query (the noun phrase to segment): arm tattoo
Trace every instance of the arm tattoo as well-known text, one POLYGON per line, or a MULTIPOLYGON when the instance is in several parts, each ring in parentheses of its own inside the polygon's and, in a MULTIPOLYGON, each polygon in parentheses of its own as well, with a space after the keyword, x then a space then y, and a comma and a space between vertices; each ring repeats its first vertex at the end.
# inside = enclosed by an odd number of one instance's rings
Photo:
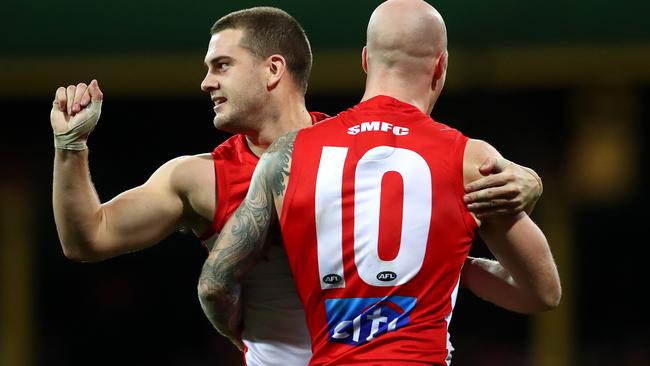
POLYGON ((283 196, 286 188, 285 180, 290 176, 290 165, 297 131, 295 131, 282 136, 271 145, 267 151, 267 153, 272 159, 267 176, 268 177, 270 188, 275 196, 283 196))
POLYGON ((279 138, 261 158, 253 176, 247 196, 235 213, 227 222, 218 238, 205 263, 199 281, 199 298, 205 314, 218 331, 232 340, 237 339, 241 325, 241 306, 240 302, 241 290, 240 284, 243 277, 262 254, 267 235, 273 219, 277 224, 277 215, 275 211, 274 196, 283 196, 286 188, 294 142, 297 132, 293 132, 279 138))

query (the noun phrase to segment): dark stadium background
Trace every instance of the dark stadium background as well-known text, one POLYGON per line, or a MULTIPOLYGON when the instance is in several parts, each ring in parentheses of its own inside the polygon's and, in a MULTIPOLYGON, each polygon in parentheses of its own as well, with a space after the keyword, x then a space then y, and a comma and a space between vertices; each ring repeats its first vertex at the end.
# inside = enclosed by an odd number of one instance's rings
MULTIPOLYGON (((219 2, 125 1, 90 3, 75 0, 65 3, 8 1, 0 14, 0 157, 0 366, 91 365, 240 365, 241 357, 212 330, 197 301, 196 282, 205 254, 195 237, 179 232, 151 249, 96 264, 75 264, 62 256, 51 210, 52 144, 49 111, 56 87, 98 78, 105 95, 102 117, 89 142, 91 174, 102 201, 141 183, 161 164, 176 156, 209 151, 228 136, 213 129, 211 101, 199 91, 209 27, 219 17, 232 10, 263 4, 257 1, 219 2)), ((547 234, 560 269, 564 292, 561 306, 556 311, 533 317, 505 312, 461 290, 451 325, 455 366, 592 366, 601 365, 642 366, 650 364, 647 302, 645 194, 648 184, 647 126, 650 121, 650 6, 643 0, 614 2, 590 0, 531 2, 492 0, 471 3, 443 0, 431 3, 444 15, 449 33, 450 62, 446 89, 433 112, 434 118, 493 144, 508 158, 534 168, 544 178, 545 192, 533 216, 547 234)), ((377 1, 294 1, 267 1, 290 12, 302 23, 311 39, 315 60, 307 101, 309 108, 333 114, 356 103, 363 93, 363 76, 359 64, 366 22, 377 1)), ((479 241, 472 254, 490 255, 479 241)))

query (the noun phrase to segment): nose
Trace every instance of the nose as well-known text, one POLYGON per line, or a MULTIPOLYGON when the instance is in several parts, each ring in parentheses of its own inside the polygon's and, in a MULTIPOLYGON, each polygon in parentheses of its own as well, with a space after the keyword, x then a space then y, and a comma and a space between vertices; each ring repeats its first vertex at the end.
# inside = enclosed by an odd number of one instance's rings
POLYGON ((208 71, 206 75, 202 81, 200 86, 202 91, 206 92, 210 92, 210 91, 219 89, 219 83, 216 77, 208 71))

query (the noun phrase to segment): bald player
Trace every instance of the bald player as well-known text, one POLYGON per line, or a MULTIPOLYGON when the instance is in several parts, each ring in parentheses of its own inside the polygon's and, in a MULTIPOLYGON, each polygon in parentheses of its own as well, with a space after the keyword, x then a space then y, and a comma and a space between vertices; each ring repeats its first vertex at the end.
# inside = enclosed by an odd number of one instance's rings
MULTIPOLYGON (((259 156, 277 136, 311 124, 325 116, 318 113, 308 113, 303 102, 311 65, 311 49, 302 28, 291 16, 278 9, 261 7, 242 10, 224 16, 214 24, 204 62, 208 70, 200 87, 214 100, 214 127, 236 134, 209 153, 175 158, 164 164, 143 184, 127 191, 107 202, 100 203, 89 174, 87 140, 100 116, 103 94, 97 81, 57 89, 50 121, 55 134, 53 202, 55 218, 63 250, 67 257, 80 261, 98 261, 150 247, 181 227, 190 228, 209 249, 223 225, 242 201, 259 156)), ((311 355, 311 347, 302 309, 282 246, 269 247, 266 260, 247 276, 244 288, 246 299, 244 304, 246 326, 242 335, 246 348, 245 360, 248 365, 305 365, 311 355)), ((494 168, 504 173, 487 176, 479 188, 488 188, 473 193, 483 205, 498 200, 492 211, 532 209, 541 187, 524 168, 491 159, 483 169, 486 174, 494 168), (520 194, 503 195, 513 189, 520 194), (506 201, 500 202, 501 196, 508 196, 506 201)), ((495 294, 481 282, 473 278, 493 279, 481 266, 468 263, 479 275, 470 274, 467 285, 471 290, 495 294)), ((492 300, 498 305, 500 300, 497 292, 492 300)))
POLYGON ((463 186, 481 178, 477 168, 489 156, 500 156, 498 151, 484 141, 468 139, 460 132, 428 117, 445 83, 448 54, 445 25, 438 12, 422 0, 388 0, 375 10, 368 25, 367 46, 363 52, 363 67, 367 72, 366 91, 360 104, 314 126, 282 136, 261 157, 244 202, 226 224, 204 266, 199 282, 199 295, 206 315, 223 334, 236 341, 240 325, 239 303, 241 280, 265 251, 266 236, 274 237, 278 223, 299 296, 304 305, 314 353, 309 365, 449 365, 451 357, 448 328, 456 298, 461 270, 477 232, 511 275, 506 301, 513 308, 523 306, 540 311, 556 307, 561 293, 558 273, 544 234, 525 213, 477 218, 463 205, 463 186))

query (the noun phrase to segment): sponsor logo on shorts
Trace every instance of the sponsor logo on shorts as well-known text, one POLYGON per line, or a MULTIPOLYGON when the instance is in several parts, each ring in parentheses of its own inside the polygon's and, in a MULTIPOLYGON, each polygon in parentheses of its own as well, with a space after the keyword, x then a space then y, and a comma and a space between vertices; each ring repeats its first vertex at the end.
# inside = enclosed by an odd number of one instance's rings
POLYGON ((385 298, 352 298, 330 299, 325 300, 329 337, 329 341, 356 346, 369 342, 385 333, 395 331, 409 323, 409 317, 416 303, 416 298, 410 297, 393 296, 385 298))

